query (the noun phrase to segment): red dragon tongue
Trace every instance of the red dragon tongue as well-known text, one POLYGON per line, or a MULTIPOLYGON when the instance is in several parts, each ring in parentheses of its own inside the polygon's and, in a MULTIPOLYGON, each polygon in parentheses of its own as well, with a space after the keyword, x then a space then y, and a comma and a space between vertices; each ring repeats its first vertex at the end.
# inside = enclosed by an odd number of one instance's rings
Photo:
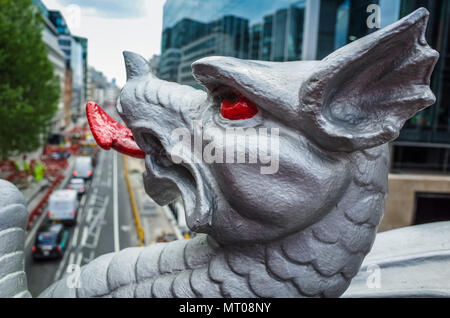
POLYGON ((145 153, 139 148, 134 139, 131 130, 128 128, 123 126, 112 118, 98 105, 92 102, 88 102, 86 106, 86 112, 89 125, 92 133, 98 145, 105 150, 113 149, 123 154, 142 159, 145 157, 145 153))

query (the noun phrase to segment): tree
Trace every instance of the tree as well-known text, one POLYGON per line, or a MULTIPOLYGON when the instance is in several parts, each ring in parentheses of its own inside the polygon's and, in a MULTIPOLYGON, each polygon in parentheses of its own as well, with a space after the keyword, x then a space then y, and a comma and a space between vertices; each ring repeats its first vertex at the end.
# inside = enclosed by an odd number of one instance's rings
POLYGON ((56 112, 60 91, 58 80, 54 75, 52 63, 48 60, 47 49, 42 40, 43 20, 39 10, 33 5, 31 0, 0 0, 0 135, 0 155, 4 159, 13 154, 30 152, 35 150, 40 146, 42 134, 47 130, 52 119, 56 112))

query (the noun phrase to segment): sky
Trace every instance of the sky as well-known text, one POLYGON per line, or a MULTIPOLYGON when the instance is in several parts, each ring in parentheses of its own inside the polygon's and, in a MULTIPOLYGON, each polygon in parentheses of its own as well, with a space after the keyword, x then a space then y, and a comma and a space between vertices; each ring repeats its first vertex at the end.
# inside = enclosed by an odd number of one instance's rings
POLYGON ((119 0, 42 0, 48 10, 60 10, 64 16, 72 34, 88 38, 89 42, 88 53, 88 64, 105 74, 109 80, 115 78, 120 88, 125 84, 126 76, 122 54, 123 51, 132 51, 140 54, 148 59, 155 54, 160 54, 160 48, 162 28, 163 7, 165 0, 135 0, 131 1, 119 0))

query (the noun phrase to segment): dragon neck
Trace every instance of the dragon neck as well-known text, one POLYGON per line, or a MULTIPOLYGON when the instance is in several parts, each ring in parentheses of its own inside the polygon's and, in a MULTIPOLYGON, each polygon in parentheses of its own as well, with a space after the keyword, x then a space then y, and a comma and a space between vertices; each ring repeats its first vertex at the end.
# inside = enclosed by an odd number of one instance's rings
MULTIPOLYGON (((219 248, 208 264, 208 273, 210 280, 218 285, 222 296, 233 297, 337 297, 343 294, 358 271, 364 258, 371 248, 383 214, 386 192, 388 159, 388 151, 384 146, 372 150, 359 152, 356 156, 364 156, 365 165, 355 165, 354 176, 348 188, 337 205, 322 219, 309 227, 298 232, 269 243, 238 246, 228 246, 219 248)), ((362 162, 353 158, 355 162, 362 162)))

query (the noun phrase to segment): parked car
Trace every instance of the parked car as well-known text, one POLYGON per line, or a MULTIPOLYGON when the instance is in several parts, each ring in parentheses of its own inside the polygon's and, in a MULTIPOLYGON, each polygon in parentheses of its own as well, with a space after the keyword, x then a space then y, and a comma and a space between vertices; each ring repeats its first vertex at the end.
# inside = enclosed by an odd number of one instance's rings
POLYGON ((79 197, 81 197, 86 192, 86 188, 84 179, 80 178, 72 178, 70 181, 68 186, 67 189, 77 191, 79 197))
POLYGON ((60 221, 66 224, 75 224, 78 210, 79 206, 78 197, 77 191, 73 190, 57 190, 51 195, 49 199, 48 212, 48 216, 51 221, 60 221))
POLYGON ((66 248, 69 234, 68 230, 66 230, 62 224, 50 224, 42 227, 38 230, 34 245, 32 248, 32 255, 34 259, 50 259, 61 258, 66 248))
POLYGON ((93 173, 93 169, 92 158, 87 156, 81 156, 76 159, 75 166, 73 173, 73 176, 78 178, 89 179, 92 177, 93 173))

